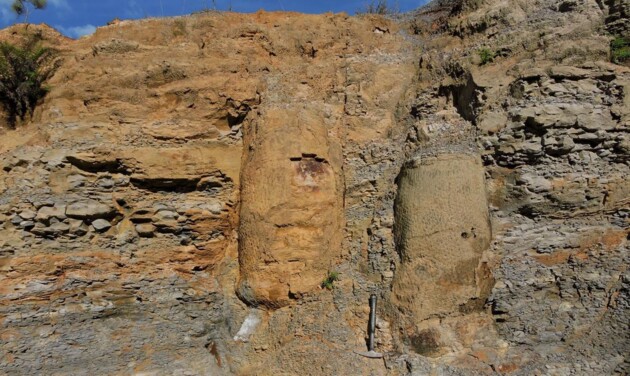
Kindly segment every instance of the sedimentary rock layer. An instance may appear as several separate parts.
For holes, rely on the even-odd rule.
[[[0,127],[0,375],[41,374],[384,375],[622,375],[630,373],[629,344],[630,112],[630,69],[610,62],[610,33],[627,36],[627,7],[623,0],[595,1],[442,0],[398,19],[373,15],[208,12],[184,17],[115,22],[73,42],[44,26],[28,26],[61,52],[62,64],[48,84],[51,89],[30,119],[14,129]],[[383,363],[358,356],[366,347],[369,295],[378,294],[376,349],[386,355]],[[0,32],[0,39],[14,42],[25,36],[22,25]],[[317,288],[331,271],[337,278],[325,288]]]

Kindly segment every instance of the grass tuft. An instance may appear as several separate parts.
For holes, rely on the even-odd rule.
[[[322,281],[321,286],[323,288],[327,288],[325,289],[332,290],[334,287],[334,283],[340,279],[339,277],[339,273],[335,271],[330,271],[325,279]]]
[[[611,60],[613,63],[620,64],[630,60],[630,39],[623,37],[616,37],[610,42],[611,56]]]
[[[488,48],[485,47],[480,49],[477,52],[480,58],[480,65],[485,65],[493,61],[495,57],[495,52],[494,52]]]

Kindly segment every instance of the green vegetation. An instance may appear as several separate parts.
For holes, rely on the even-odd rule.
[[[398,6],[390,6],[386,0],[371,0],[369,4],[362,10],[361,10],[356,13],[363,14],[374,14],[385,15],[394,14],[398,13]]]
[[[28,17],[30,13],[29,10],[29,4],[36,9],[41,9],[45,8],[47,4],[47,0],[14,0],[11,6],[12,9],[18,16],[23,15],[25,16],[25,23],[28,23]]]
[[[495,57],[495,52],[494,52],[488,48],[485,47],[480,49],[477,52],[480,58],[480,65],[484,65],[489,63],[493,61]]]
[[[28,9],[27,4],[31,4],[35,9],[41,9],[45,8],[47,4],[47,0],[15,0],[12,4],[12,9],[16,14],[20,15],[28,13]]]
[[[29,35],[23,43],[16,45],[6,42],[0,42],[0,100],[6,112],[8,124],[14,128],[18,118],[24,120],[27,115],[31,115],[40,99],[44,97],[49,90],[43,84],[53,74],[57,67],[57,52],[53,49],[41,46],[41,34]]]
[[[630,39],[623,37],[616,37],[610,42],[611,54],[611,58],[612,62],[619,64],[623,63],[630,60]]]
[[[327,288],[325,289],[332,290],[334,287],[334,282],[339,281],[339,273],[334,271],[330,271],[327,277],[322,281],[321,286],[323,288]]]

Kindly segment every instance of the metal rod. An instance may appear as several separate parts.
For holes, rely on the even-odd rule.
[[[369,301],[370,305],[370,312],[368,332],[369,337],[368,346],[369,351],[374,351],[374,337],[376,326],[376,308],[377,298],[376,294],[372,294]]]

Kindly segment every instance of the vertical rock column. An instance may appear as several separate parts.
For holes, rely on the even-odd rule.
[[[275,308],[286,305],[318,286],[326,276],[336,256],[340,253],[343,227],[343,185],[341,175],[342,153],[339,141],[333,138],[317,112],[304,109],[274,109],[263,111],[245,130],[245,152],[241,176],[242,182],[239,240],[240,279],[238,289],[240,297],[251,304]]]
[[[398,181],[398,193],[395,203],[395,236],[401,260],[393,282],[392,302],[399,311],[399,323],[403,331],[403,341],[420,353],[431,353],[434,349],[424,347],[439,346],[439,338],[430,338],[435,331],[423,329],[423,321],[432,318],[452,316],[467,312],[483,303],[482,295],[487,294],[489,281],[479,269],[481,254],[489,245],[491,234],[486,197],[483,168],[478,157],[465,154],[447,154],[414,161],[403,168]]]

